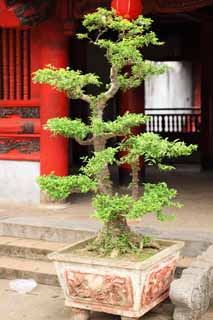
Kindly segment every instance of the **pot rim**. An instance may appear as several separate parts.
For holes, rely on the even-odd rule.
[[[102,257],[91,257],[84,255],[79,256],[76,254],[72,253],[72,249],[75,249],[87,243],[91,240],[95,238],[90,236],[89,238],[76,242],[48,255],[49,260],[56,262],[67,263],[77,263],[90,265],[114,267],[118,268],[144,270],[155,264],[160,261],[166,260],[170,257],[174,256],[174,254],[179,252],[184,247],[185,243],[181,241],[162,239],[155,239],[164,245],[168,244],[168,247],[162,250],[146,260],[141,262],[131,261],[123,259],[116,258]],[[69,253],[65,252],[69,250]]]

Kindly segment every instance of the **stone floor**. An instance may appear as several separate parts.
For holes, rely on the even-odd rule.
[[[71,320],[71,313],[70,309],[64,307],[64,299],[60,288],[51,286],[42,286],[40,285],[30,293],[25,295],[19,294],[9,288],[9,280],[0,280],[0,312],[2,320]],[[152,312],[150,312],[141,319],[145,320],[172,320],[172,310],[171,305],[166,302]],[[91,320],[113,320],[120,319],[120,317],[104,314],[93,314]],[[203,320],[213,320],[213,305],[202,319]]]
[[[131,221],[131,223],[147,228],[151,227],[159,230],[170,231],[181,231],[179,232],[191,231],[203,233],[213,233],[213,171],[209,172],[201,172],[199,166],[190,165],[186,166],[178,165],[176,172],[167,174],[147,170],[147,180],[152,182],[155,181],[167,181],[171,187],[175,187],[178,191],[178,200],[185,205],[182,209],[173,209],[168,211],[176,215],[176,221],[160,223],[153,215],[148,215],[137,221]],[[69,220],[92,221],[90,216],[93,212],[90,195],[73,195],[70,200],[70,204],[65,206],[41,206],[19,205],[12,203],[0,202],[0,217],[22,217],[26,216],[45,217],[64,221]]]

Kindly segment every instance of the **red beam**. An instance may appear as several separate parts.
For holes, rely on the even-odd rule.
[[[13,117],[0,119],[0,136],[2,136],[2,134],[17,133],[15,134],[24,133],[39,134],[41,129],[40,119],[21,119],[17,116],[11,116]]]
[[[0,100],[0,108],[3,107],[25,107],[29,106],[30,107],[38,107],[40,104],[40,100],[36,99],[26,100],[17,99],[19,100]]]

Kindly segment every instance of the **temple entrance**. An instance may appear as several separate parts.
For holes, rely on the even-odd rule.
[[[205,19],[208,8],[201,9],[182,14],[177,13],[161,14],[153,14],[154,25],[154,29],[158,36],[166,44],[154,50],[151,48],[147,49],[144,54],[146,59],[158,62],[164,62],[173,65],[173,72],[171,68],[170,73],[159,77],[159,79],[154,79],[152,83],[147,83],[146,92],[150,94],[155,84],[155,90],[156,98],[146,100],[146,112],[152,115],[151,123],[147,129],[175,139],[179,138],[187,143],[195,143],[199,145],[199,152],[191,157],[188,161],[199,163],[203,169],[213,169],[212,146],[210,139],[212,132],[212,102],[210,90],[211,84],[211,63],[210,54],[212,50],[208,37],[212,36],[213,28],[213,24],[206,26]],[[163,106],[156,106],[156,100],[165,102]],[[159,108],[169,108],[169,110],[159,110]],[[169,87],[166,98],[165,91]],[[180,89],[183,90],[181,97]],[[156,91],[156,84],[159,92]],[[176,80],[174,77],[176,72]],[[189,93],[188,97],[185,93]],[[176,91],[176,96],[173,95]]]
[[[147,131],[155,132],[173,139],[179,139],[189,143],[199,144],[199,152],[195,154],[189,159],[182,159],[182,162],[202,164],[203,167],[209,167],[209,164],[205,164],[208,160],[210,152],[205,148],[209,137],[205,138],[207,134],[203,124],[201,114],[206,118],[207,108],[204,104],[206,93],[206,88],[203,92],[204,82],[209,82],[205,74],[201,74],[201,69],[203,72],[203,64],[207,64],[203,55],[200,49],[204,36],[203,22],[208,8],[202,9],[183,14],[175,13],[163,14],[159,13],[152,16],[154,23],[154,30],[160,39],[166,43],[163,46],[155,49],[149,48],[144,50],[144,57],[149,60],[166,63],[171,67],[167,73],[161,76],[151,80],[147,80],[145,86],[145,112],[151,116],[151,120],[147,127]],[[70,66],[75,69],[80,69],[84,72],[93,72],[100,75],[101,78],[106,84],[108,80],[109,68],[101,52],[98,52],[96,48],[84,42],[72,38],[70,42]],[[81,158],[91,153],[91,149],[87,147],[82,147],[73,141],[70,141],[70,150],[69,154],[70,160],[70,172],[75,172],[81,164]],[[82,117],[87,123],[89,115],[87,107],[83,102],[75,101],[71,101],[70,114],[72,118],[77,117]],[[106,116],[107,119],[113,118],[122,111],[123,105],[122,99],[118,99],[113,101]],[[144,101],[139,101],[137,108],[137,112],[143,112]],[[135,110],[131,110],[131,104],[130,102],[127,109],[131,112],[135,112]],[[97,90],[95,89],[88,88],[88,90]],[[209,143],[209,150],[212,148]],[[212,121],[208,118],[208,122]]]
[[[93,94],[97,94],[104,90],[104,85],[108,83],[110,70],[106,60],[101,50],[85,41],[79,40],[73,37],[70,41],[71,54],[70,55],[70,68],[77,70],[82,70],[83,73],[93,73],[98,74],[104,84],[102,88],[88,87],[86,92],[90,92]],[[70,140],[69,145],[69,167],[70,173],[76,173],[81,165],[82,163],[82,158],[86,156],[91,155],[92,147],[85,146],[81,146],[74,141],[75,140]],[[70,118],[82,118],[84,122],[88,123],[90,114],[89,109],[87,104],[81,101],[72,100],[70,103]],[[104,115],[105,119],[112,120],[116,117],[119,112],[119,108],[118,97],[115,97],[110,103]],[[115,142],[113,139],[107,143],[111,144]]]
[[[195,163],[200,164],[201,122],[202,118],[201,113],[201,79],[200,68],[195,64],[189,61],[168,61],[166,62],[153,62],[157,64],[162,63],[168,66],[168,71],[159,76],[153,76],[145,80],[145,113],[150,116],[150,120],[147,124],[146,129],[147,132],[154,132],[166,137],[170,140],[180,139],[188,144],[197,144],[199,147],[198,152],[194,153],[191,157],[187,157],[182,159],[178,159],[178,162],[185,163]]]

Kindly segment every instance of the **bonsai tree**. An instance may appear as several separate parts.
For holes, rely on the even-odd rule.
[[[93,203],[95,210],[95,216],[103,222],[104,226],[89,248],[101,255],[107,255],[116,256],[125,254],[142,252],[144,247],[148,245],[153,246],[153,242],[146,237],[140,236],[131,231],[127,223],[128,219],[140,218],[149,213],[154,213],[159,220],[164,220],[172,217],[163,213],[164,207],[180,207],[179,203],[173,202],[177,192],[170,188],[163,182],[156,184],[144,183],[141,189],[139,185],[140,157],[143,157],[145,164],[158,166],[160,170],[170,170],[174,168],[163,163],[165,159],[190,155],[197,147],[193,145],[186,146],[184,142],[177,141],[171,142],[153,133],[144,133],[133,136],[132,129],[145,124],[150,119],[142,114],[134,114],[127,112],[122,116],[118,116],[114,121],[104,121],[103,116],[104,110],[108,107],[108,103],[116,94],[120,90],[124,91],[140,86],[147,76],[160,74],[167,70],[165,66],[156,65],[143,59],[142,49],[150,45],[155,46],[163,45],[151,29],[152,20],[141,16],[131,22],[116,15],[115,11],[109,11],[100,7],[96,12],[85,15],[83,22],[86,32],[76,36],[80,39],[86,39],[91,43],[101,49],[105,50],[105,56],[110,66],[110,80],[101,93],[94,95],[87,93],[87,86],[91,85],[100,87],[104,85],[98,76],[91,73],[83,74],[79,71],[49,66],[34,73],[34,82],[42,84],[49,84],[54,88],[65,93],[70,99],[80,99],[87,102],[90,113],[89,124],[84,123],[81,119],[59,118],[49,119],[45,128],[55,134],[74,139],[81,145],[85,146],[92,145],[94,149],[93,156],[85,158],[79,174],[65,177],[58,177],[53,174],[39,177],[38,182],[42,190],[48,193],[53,199],[66,199],[72,192],[79,192],[86,193],[90,191],[94,192]],[[131,166],[132,180],[130,187],[133,193],[121,194],[114,192],[110,178],[109,165],[127,163]],[[120,137],[119,142],[113,147],[106,147],[107,141],[114,137]],[[124,155],[118,158],[118,154]]]

